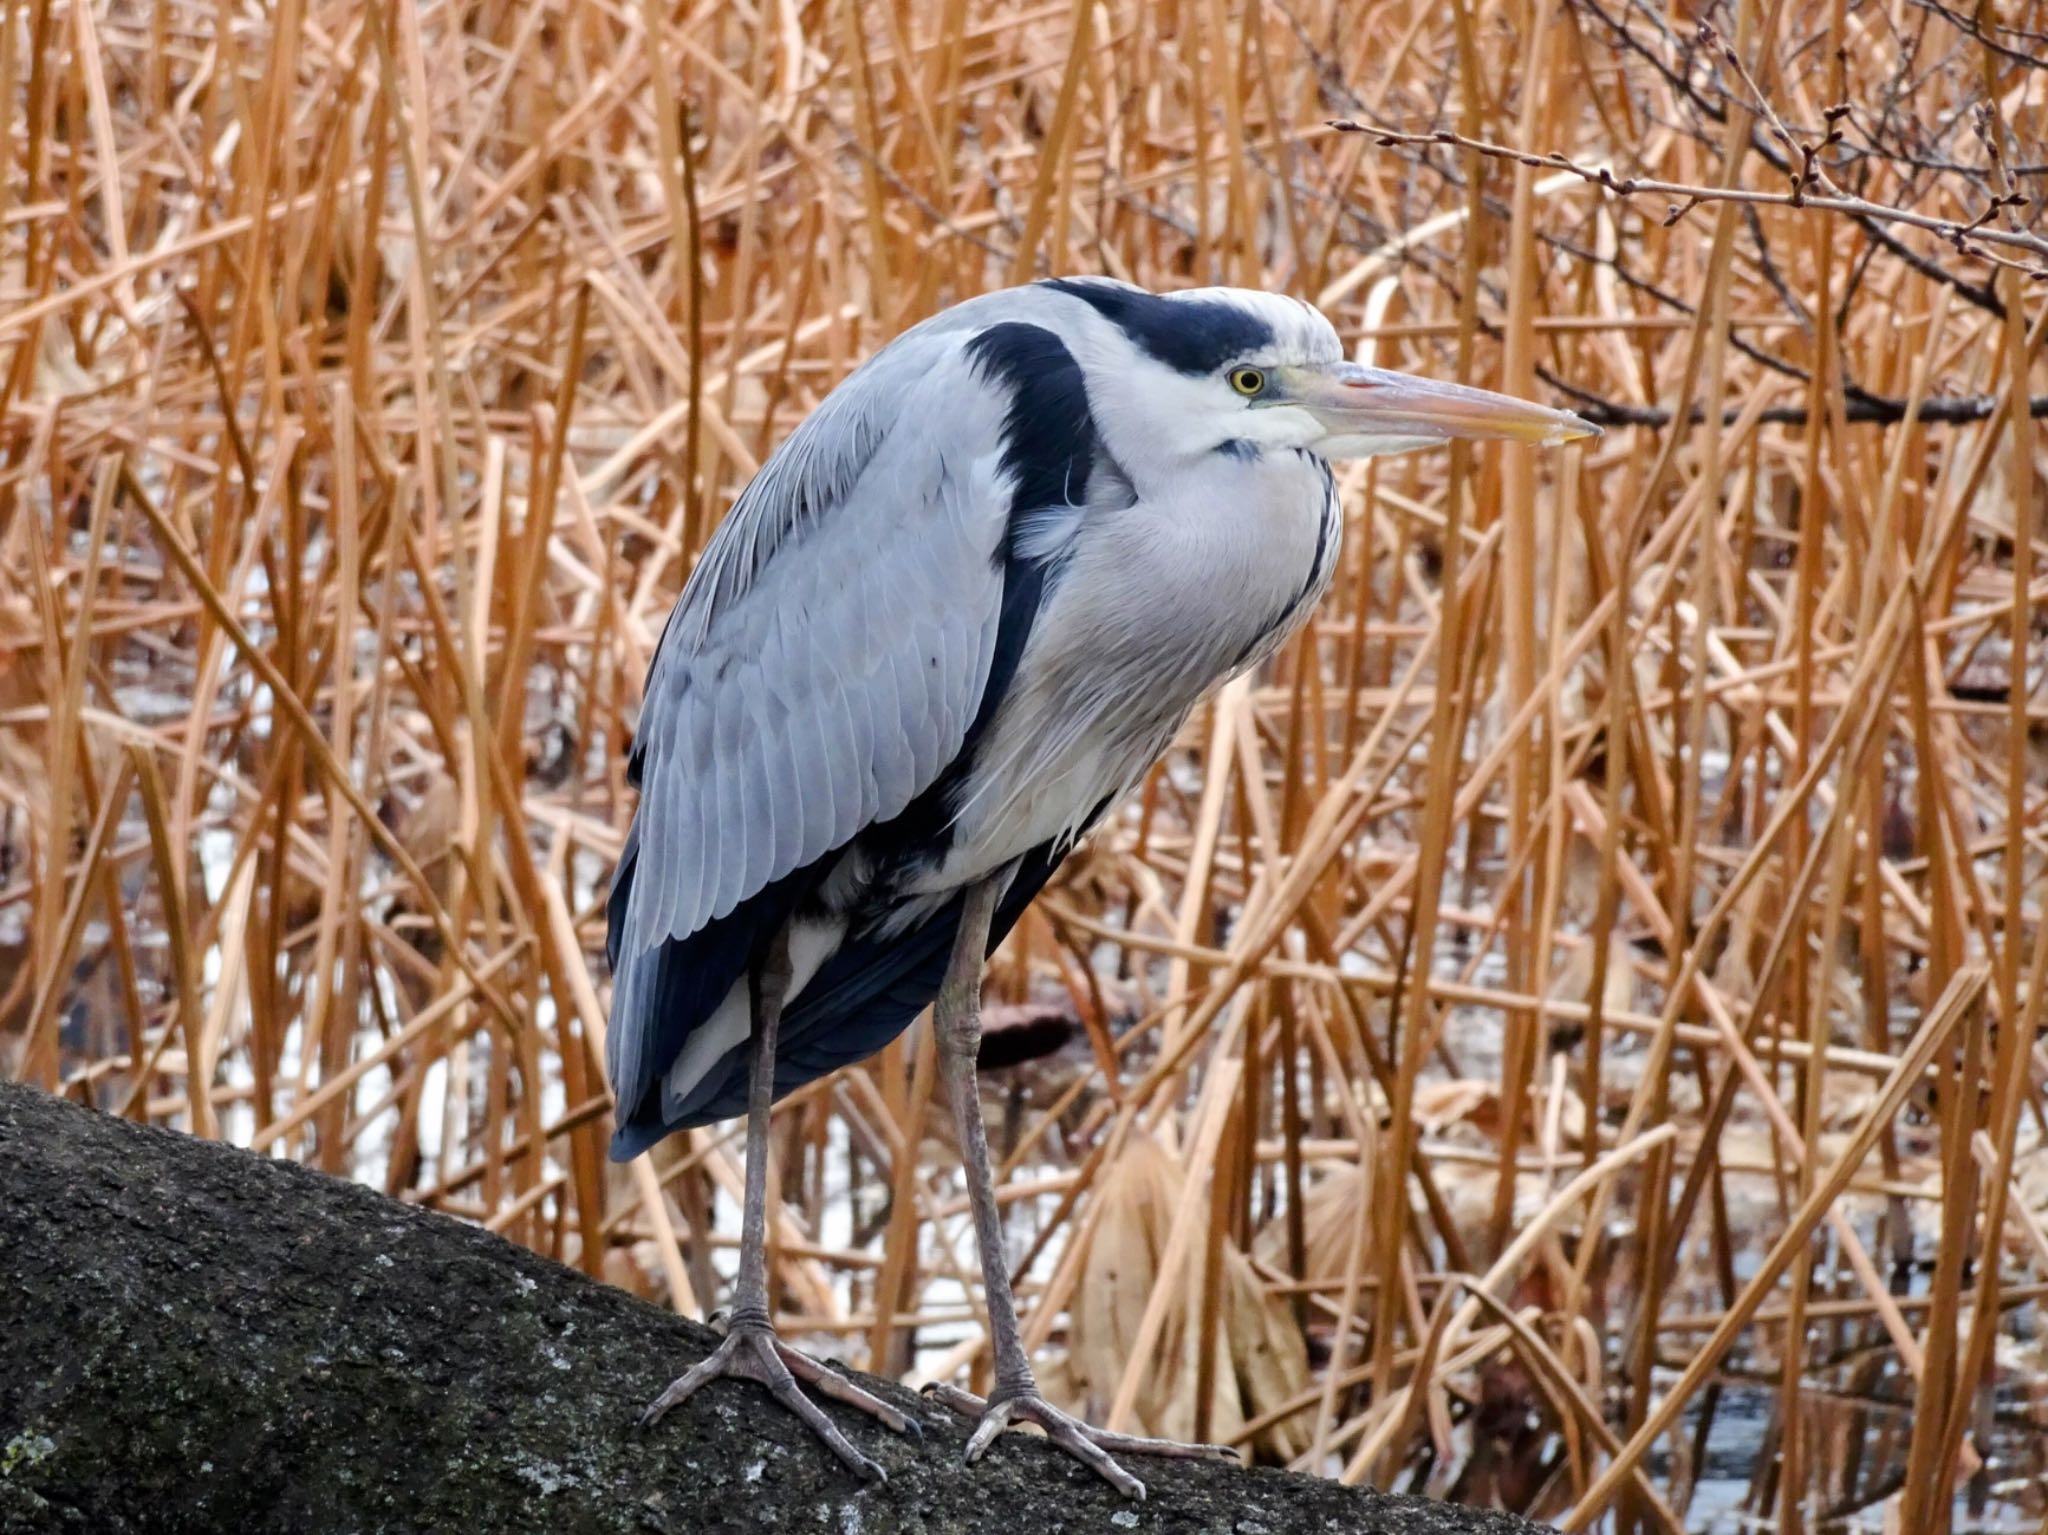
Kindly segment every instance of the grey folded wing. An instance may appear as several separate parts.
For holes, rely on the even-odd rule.
[[[958,327],[908,332],[833,393],[767,463],[713,538],[671,617],[652,665],[633,751],[641,798],[632,841],[636,863],[623,917],[613,925],[615,990],[606,1066],[622,1103],[636,1102],[668,1063],[654,1058],[658,1031],[633,1003],[659,945],[697,933],[776,881],[844,846],[866,827],[895,817],[938,779],[959,752],[987,688],[1003,603],[1003,556],[1010,500],[1001,454],[1010,392],[977,369]]]

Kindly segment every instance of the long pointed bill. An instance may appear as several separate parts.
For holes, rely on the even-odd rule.
[[[1348,362],[1325,369],[1304,370],[1290,383],[1297,403],[1315,415],[1330,431],[1336,452],[1370,453],[1463,440],[1507,440],[1548,447],[1599,434],[1600,429],[1574,414],[1502,394]]]

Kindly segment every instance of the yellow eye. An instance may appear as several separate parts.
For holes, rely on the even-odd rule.
[[[1246,397],[1253,397],[1263,392],[1266,386],[1266,376],[1262,370],[1252,367],[1240,367],[1232,370],[1229,376],[1230,385],[1236,392]]]

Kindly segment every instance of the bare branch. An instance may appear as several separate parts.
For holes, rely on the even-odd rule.
[[[2048,279],[2048,239],[2026,231],[1992,227],[1984,221],[1998,213],[1999,202],[1967,224],[1838,193],[1818,196],[1711,187],[1637,176],[1617,177],[1609,167],[1587,167],[1560,153],[1531,154],[1447,130],[1413,134],[1347,120],[1332,120],[1328,125],[1337,131],[1369,134],[1380,147],[1442,145],[1470,150],[1492,159],[1543,169],[1564,171],[1619,197],[1661,196],[1679,199],[1666,221],[1674,222],[1693,206],[1717,202],[1809,208],[1928,230],[1963,254],[2017,269],[2035,280]],[[2043,259],[2040,264],[2017,261],[1981,248],[1987,243],[2023,250]]]

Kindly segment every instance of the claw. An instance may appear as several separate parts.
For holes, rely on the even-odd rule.
[[[1010,1421],[1014,1407],[1008,1402],[991,1402],[970,1436],[965,1452],[965,1460],[971,1464],[977,1462]]]
[[[798,1378],[835,1400],[865,1412],[896,1432],[921,1431],[916,1424],[898,1409],[782,1341],[770,1328],[748,1326],[724,1330],[724,1338],[712,1353],[670,1384],[641,1415],[639,1426],[649,1428],[715,1378],[744,1378],[765,1386],[776,1401],[800,1419],[850,1469],[866,1481],[886,1483],[884,1469],[853,1446],[822,1411],[797,1385]]]

